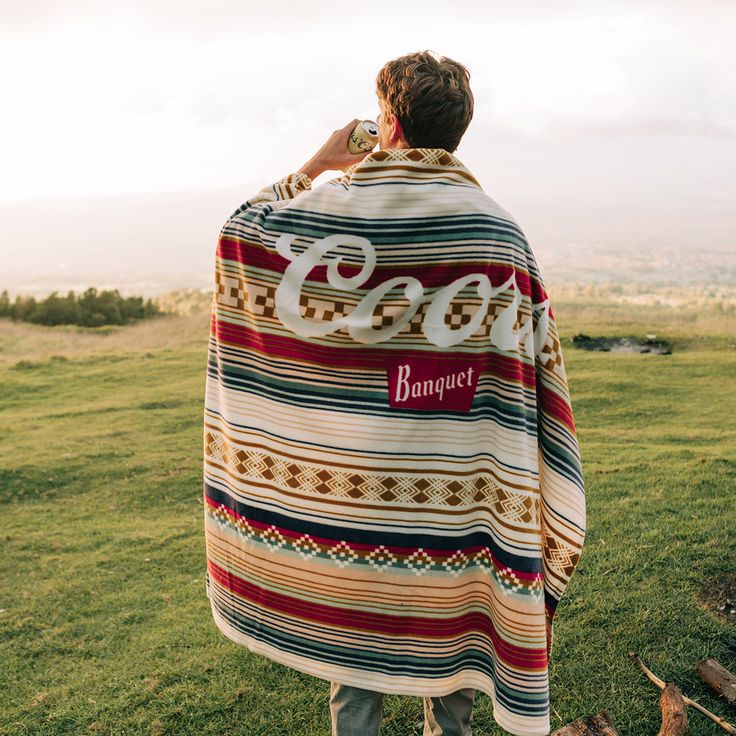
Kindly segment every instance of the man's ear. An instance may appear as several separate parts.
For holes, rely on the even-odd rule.
[[[392,114],[393,128],[393,132],[391,137],[391,141],[393,144],[404,137],[403,130],[400,122],[398,118],[395,114]]]
[[[399,119],[396,116],[396,126],[398,134],[403,138],[404,136],[403,128]]]

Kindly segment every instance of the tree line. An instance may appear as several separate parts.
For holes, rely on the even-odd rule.
[[[145,302],[141,296],[122,297],[117,289],[98,291],[93,286],[78,295],[71,290],[63,297],[56,290],[43,299],[37,300],[32,296],[17,295],[13,302],[5,289],[0,296],[0,317],[9,317],[15,321],[24,321],[47,325],[73,324],[90,327],[106,325],[122,325],[159,314],[162,310],[149,298]]]

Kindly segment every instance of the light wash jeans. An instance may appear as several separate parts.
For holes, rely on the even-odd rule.
[[[329,703],[332,721],[332,736],[380,736],[380,725],[383,708],[383,693],[331,682]],[[471,688],[465,688],[446,696],[423,698],[424,710],[424,727],[423,736],[471,736],[472,711],[476,690]]]

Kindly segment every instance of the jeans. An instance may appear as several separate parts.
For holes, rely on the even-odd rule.
[[[382,716],[384,694],[347,685],[331,682],[329,703],[332,721],[332,736],[380,736],[380,724]],[[476,690],[471,688],[465,688],[445,696],[423,698],[424,712],[424,727],[423,736],[471,736],[472,711]]]

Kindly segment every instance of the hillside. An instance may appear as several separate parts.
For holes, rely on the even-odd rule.
[[[0,500],[3,514],[0,613],[0,735],[123,734],[322,736],[329,732],[328,683],[288,669],[238,647],[216,631],[205,595],[202,493],[202,420],[209,313],[204,309],[114,329],[49,328],[0,320]],[[551,671],[553,728],[606,707],[622,735],[649,736],[660,728],[658,692],[626,658],[633,649],[660,675],[718,714],[736,720],[691,670],[695,662],[709,655],[736,671],[735,615],[718,608],[736,589],[732,562],[736,557],[736,412],[736,335],[728,302],[723,310],[661,305],[643,312],[641,305],[560,290],[554,310],[564,338],[565,357],[582,454],[588,504],[588,531],[582,559],[557,614]],[[592,334],[657,334],[673,341],[672,355],[589,353],[573,348],[568,339],[579,330]],[[420,736],[423,707],[419,698],[386,696],[383,736]],[[478,696],[472,721],[475,735],[503,736],[492,720],[490,699]],[[704,736],[723,733],[716,725],[690,710],[691,732]]]

